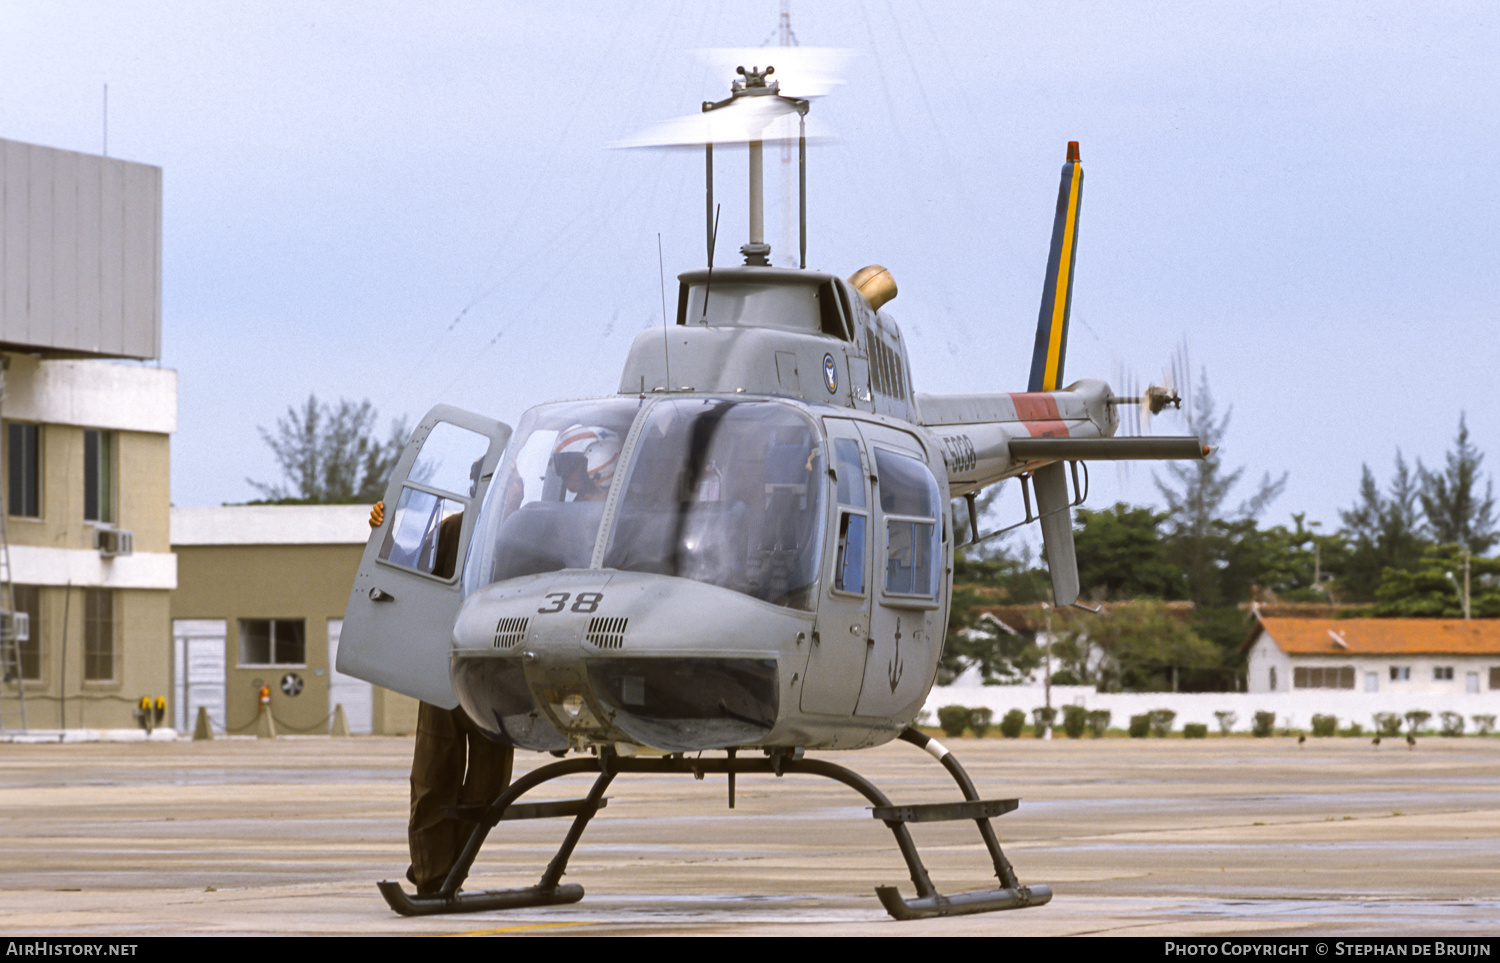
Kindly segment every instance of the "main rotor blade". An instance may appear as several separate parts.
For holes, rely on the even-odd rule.
[[[675,118],[651,126],[612,145],[617,148],[699,146],[706,144],[730,144],[757,141],[772,141],[797,136],[797,125],[779,125],[775,123],[778,119],[795,113],[795,109],[784,99],[771,96],[745,97],[712,111]],[[809,131],[808,140],[817,139],[816,132]]]

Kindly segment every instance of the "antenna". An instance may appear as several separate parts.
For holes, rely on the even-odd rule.
[[[670,334],[665,306],[664,279],[664,260],[662,249],[661,233],[658,233],[659,273],[661,296],[661,303],[663,323],[663,339],[665,382],[669,390],[671,383],[670,375],[668,338]]]
[[[706,326],[706,318],[711,290],[712,274],[719,216],[719,209],[715,208],[710,234],[708,253],[708,275],[705,286],[703,306],[703,315],[699,323]]]

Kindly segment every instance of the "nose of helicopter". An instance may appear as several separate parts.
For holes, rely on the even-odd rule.
[[[774,730],[789,681],[780,670],[811,634],[812,615],[758,600],[732,590],[676,577],[604,570],[571,570],[510,580],[485,587],[466,599],[455,625],[451,680],[467,714],[494,737],[527,749],[548,750],[624,741],[673,752],[756,744]]]

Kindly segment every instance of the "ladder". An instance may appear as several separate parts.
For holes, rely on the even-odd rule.
[[[14,683],[19,707],[20,729],[28,730],[23,669],[14,598],[12,571],[7,526],[8,507],[5,503],[8,487],[0,484],[0,674],[7,681]],[[6,394],[6,365],[0,365],[0,406],[3,406]],[[3,704],[0,704],[0,729],[4,729]],[[3,698],[3,687],[0,687],[0,698]],[[13,452],[7,454],[14,458]]]

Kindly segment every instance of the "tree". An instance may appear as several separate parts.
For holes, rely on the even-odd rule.
[[[1383,617],[1428,617],[1461,618],[1463,614],[1464,550],[1458,545],[1430,546],[1412,571],[1386,569],[1378,587],[1374,614]],[[1500,559],[1471,556],[1468,560],[1471,607],[1471,616],[1478,618],[1500,618]]]
[[[1470,443],[1465,416],[1461,414],[1455,448],[1447,454],[1443,473],[1430,472],[1418,463],[1421,485],[1421,503],[1434,538],[1439,543],[1460,545],[1474,554],[1483,554],[1500,541],[1500,533],[1495,529],[1493,487],[1491,481],[1486,481],[1483,501],[1478,498],[1479,469],[1484,456]]]
[[[289,407],[285,417],[278,419],[274,434],[261,426],[258,430],[275,455],[284,475],[282,483],[270,484],[247,479],[266,502],[336,504],[373,502],[383,497],[389,476],[409,434],[404,419],[393,422],[385,443],[373,437],[377,413],[368,400],[356,403],[342,398],[335,407],[319,401],[311,394],[303,407]]]
[[[1163,602],[1152,600],[1142,600],[1131,604],[1114,607],[1105,614],[1080,618],[1075,624],[1073,636],[1086,639],[1104,653],[1089,679],[1103,691],[1161,691],[1178,689],[1178,670],[1213,667],[1219,663],[1220,655],[1214,644],[1203,639],[1186,623],[1172,614]],[[1076,671],[1080,667],[1073,661],[1068,661],[1069,671]]]
[[[960,552],[955,555],[954,583],[947,634],[938,674],[939,684],[949,684],[969,667],[977,667],[986,684],[1004,684],[1022,681],[1041,659],[1031,637],[1008,634],[991,618],[986,618],[985,609],[998,604],[1029,604],[1041,601],[1050,593],[1050,582],[1045,572],[1029,565],[1026,558],[1017,559],[998,549],[989,558],[973,559]]]
[[[1032,636],[1017,633],[983,612],[983,595],[972,585],[955,586],[949,627],[938,675],[940,684],[949,684],[970,667],[977,668],[985,685],[1025,684],[1042,661],[1042,653]]]
[[[1165,599],[1183,598],[1186,592],[1186,581],[1182,569],[1167,560],[1158,527],[1168,516],[1144,507],[1131,507],[1122,502],[1103,510],[1080,509],[1077,513],[1078,525],[1075,540],[1081,587],[1094,600],[1112,600],[1146,596]]]
[[[1339,513],[1344,526],[1343,534],[1349,545],[1349,555],[1342,568],[1340,585],[1356,601],[1372,601],[1386,568],[1411,572],[1418,564],[1424,548],[1430,544],[1425,536],[1419,505],[1421,477],[1409,469],[1399,448],[1396,454],[1394,474],[1383,495],[1368,466],[1364,464],[1358,503],[1350,510]]]
[[[1273,482],[1267,473],[1250,497],[1231,510],[1228,505],[1230,496],[1245,470],[1224,471],[1218,449],[1228,429],[1232,408],[1219,419],[1205,376],[1200,376],[1197,409],[1189,419],[1190,430],[1214,450],[1205,458],[1185,465],[1169,464],[1165,469],[1171,482],[1155,481],[1166,503],[1170,530],[1168,557],[1185,571],[1190,598],[1197,604],[1212,606],[1235,602],[1248,592],[1249,580],[1242,577],[1232,581],[1225,577],[1236,543],[1255,530],[1255,520],[1285,487],[1286,475]]]

